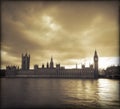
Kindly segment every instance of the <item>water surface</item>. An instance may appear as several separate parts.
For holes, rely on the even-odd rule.
[[[119,80],[103,79],[94,80],[94,79],[53,79],[29,78],[1,78],[1,107],[4,108],[51,108],[78,109],[89,109],[87,108],[94,109],[117,109],[120,107],[119,90]]]

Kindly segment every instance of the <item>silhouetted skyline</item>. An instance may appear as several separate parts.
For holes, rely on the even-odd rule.
[[[21,53],[27,52],[31,54],[32,58],[31,59],[31,67],[35,64],[41,64],[48,61],[51,56],[54,57],[55,61],[69,67],[75,66],[76,64],[80,65],[81,62],[87,63],[91,62],[94,50],[97,49],[100,60],[100,64],[99,62],[100,67],[104,67],[105,65],[114,64],[118,63],[117,60],[119,48],[118,44],[119,30],[118,26],[119,4],[118,2],[113,0],[114,1],[94,1],[90,2],[76,1],[71,1],[67,2],[63,1],[59,2],[60,1],[54,2],[55,1],[50,2],[36,1],[26,1],[20,2],[10,1],[2,2],[2,8],[1,12],[2,16],[1,18],[2,36],[2,46],[1,51],[2,55],[2,68],[5,68],[6,65],[20,65],[21,58],[19,58]]]

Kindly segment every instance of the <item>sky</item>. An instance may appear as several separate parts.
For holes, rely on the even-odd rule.
[[[21,54],[27,52],[31,57],[30,67],[33,68],[34,64],[38,64],[40,67],[44,62],[45,66],[48,61],[49,63],[52,56],[55,64],[59,63],[67,68],[71,68],[76,66],[77,63],[80,68],[81,64],[85,64],[89,66],[89,64],[93,64],[93,57],[96,48],[99,58],[99,68],[105,68],[111,65],[118,65],[119,53],[118,54],[119,48],[119,8],[118,1],[112,1],[55,1],[49,1],[51,2],[45,1],[16,1],[7,1],[2,2],[1,9],[1,50],[1,67],[2,69],[6,67],[6,65],[16,65],[21,67]]]

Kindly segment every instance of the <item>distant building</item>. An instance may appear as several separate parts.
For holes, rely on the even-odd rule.
[[[23,70],[29,70],[30,66],[30,53],[29,56],[26,52],[25,56],[23,53],[22,56],[22,67],[21,65],[22,69]]]
[[[0,69],[0,78],[3,77],[5,77],[5,74],[6,70],[4,69]]]
[[[50,67],[51,69],[54,68],[54,64],[53,59],[51,56]]]
[[[8,67],[6,69],[6,76],[10,77],[12,73],[12,76],[16,76],[16,77],[20,76],[20,77],[22,76],[29,77],[33,76],[31,77],[45,77],[54,78],[52,77],[58,78],[62,78],[60,77],[65,78],[97,78],[99,77],[98,66],[98,57],[96,49],[94,55],[93,59],[94,61],[94,67],[91,63],[87,68],[83,63],[81,67],[81,69],[77,68],[77,63],[76,66],[74,69],[65,69],[65,67],[64,66],[60,66],[60,64],[56,64],[56,66],[54,66],[54,62],[52,56],[49,64],[47,61],[46,67],[43,63],[41,67],[37,67],[39,66],[36,64],[34,65],[34,69],[32,70],[29,69],[30,65],[30,55],[27,54],[27,52],[24,56],[22,53],[22,62],[21,69],[17,69],[15,66],[14,68]]]
[[[94,58],[94,69],[95,73],[93,74],[95,74],[95,78],[98,78],[99,73],[98,72],[98,58],[97,51],[95,49]]]
[[[49,64],[48,61],[46,67],[49,68]]]
[[[6,75],[10,75],[8,76],[12,75],[12,76],[16,75],[17,71],[19,71],[19,66],[12,65],[14,66],[10,65],[12,66],[6,66]]]
[[[112,66],[108,67],[105,71],[105,77],[110,78],[119,78],[120,80],[120,66]]]

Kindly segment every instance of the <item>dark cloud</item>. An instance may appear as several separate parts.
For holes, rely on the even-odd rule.
[[[7,21],[3,23],[2,28],[2,46],[5,47],[3,46],[7,46],[10,48],[8,49],[4,49],[9,51],[8,52],[13,54],[17,53],[17,55],[21,53],[26,50],[31,51],[31,50],[33,51],[41,47],[39,43],[38,45],[37,43],[26,38],[26,34],[23,32],[22,27],[21,28],[19,24],[18,26],[18,24],[11,21],[9,21],[11,22]]]
[[[4,55],[2,59],[3,66],[7,64],[6,56],[8,59],[8,65],[15,57],[14,63],[20,65],[20,56],[22,52],[29,52],[31,55],[31,67],[36,63],[38,64],[43,62],[47,62],[51,56],[54,56],[56,61],[65,64],[72,64],[71,59],[79,59],[87,57],[92,56],[95,49],[99,51],[102,56],[118,56],[118,51],[117,53],[118,47],[118,2],[116,1],[105,2],[101,1],[97,2],[93,1],[89,2],[76,2],[64,2],[66,1],[60,2],[41,2],[43,1],[35,2],[30,2],[24,1],[22,2],[8,1],[2,3],[2,15],[1,19],[2,23],[2,51]],[[116,52],[112,52],[112,50]]]

